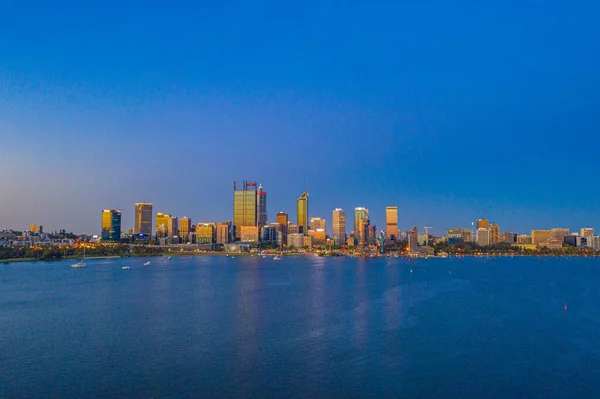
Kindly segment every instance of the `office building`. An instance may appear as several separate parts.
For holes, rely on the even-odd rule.
[[[537,246],[538,249],[541,249],[545,248],[551,250],[561,250],[563,247],[564,236],[563,239],[559,239],[551,238],[546,241],[547,242],[538,243]]]
[[[293,224],[289,223],[288,224],[288,234],[295,234],[300,233],[301,235],[298,225]]]
[[[500,242],[502,242],[511,244],[516,243],[517,237],[517,236],[515,233],[505,232],[500,235]]]
[[[326,220],[319,218],[311,218],[309,228],[313,230],[317,230],[319,229],[326,230]]]
[[[232,225],[230,221],[226,222],[221,222],[216,225],[216,243],[225,245],[229,243],[230,242],[231,232],[231,227]]]
[[[240,239],[242,242],[255,243],[259,242],[260,232],[260,230],[258,226],[241,226]]]
[[[517,238],[517,244],[522,245],[532,245],[533,243],[533,241],[532,236],[528,235],[518,235]]]
[[[570,234],[568,228],[552,228],[551,233],[552,239],[561,240],[561,241],[567,236]]]
[[[367,218],[363,218],[359,220],[359,222],[357,239],[358,241],[358,246],[365,246],[369,245],[369,232],[370,220]]]
[[[407,231],[407,235],[408,245],[410,251],[413,251],[417,249],[419,245],[418,242],[418,238],[419,234],[418,231],[418,227],[415,226],[411,231]]]
[[[369,219],[369,210],[364,207],[356,207],[354,210],[354,229],[355,239],[357,243],[360,241],[361,229],[361,221],[364,219]]]
[[[247,226],[257,226],[257,198],[258,200],[256,181],[244,181],[234,181],[234,213],[233,217],[234,237],[237,240],[241,239],[241,235],[242,227]]]
[[[395,240],[399,239],[398,232],[398,207],[394,206],[387,206],[386,209],[386,235],[389,240]]]
[[[102,232],[101,237],[102,241],[113,242],[119,242],[121,237],[121,211],[117,210],[102,210]]]
[[[288,214],[282,211],[280,211],[276,216],[276,221],[279,225],[280,230],[282,235],[282,243],[283,245],[287,245],[288,226],[289,224]]]
[[[327,239],[326,235],[326,231],[324,229],[318,228],[320,229],[310,229],[309,232],[309,236],[311,236],[312,240],[312,244],[315,246],[325,246]]]
[[[29,228],[29,232],[33,234],[43,234],[43,226],[39,225],[30,225]]]
[[[581,228],[580,231],[580,236],[582,237],[586,237],[593,236],[594,234],[594,228]]]
[[[543,243],[544,243],[553,238],[553,235],[552,230],[533,230],[531,231],[532,243],[533,245],[537,245]]]
[[[134,222],[134,234],[138,235],[142,234],[151,238],[152,234],[152,229],[153,207],[152,203],[135,203]]]
[[[307,189],[297,200],[297,222],[298,228],[300,233],[305,234],[307,233],[309,225],[309,205],[308,201],[309,199],[309,194]]]
[[[296,249],[303,248],[304,244],[304,235],[299,233],[292,233],[287,235],[288,248],[294,248]]]
[[[190,235],[192,232],[192,220],[188,217],[182,217],[180,221],[179,222],[179,235],[181,236],[182,242],[190,242]]]
[[[587,241],[587,247],[596,251],[600,250],[600,236],[597,236],[589,235],[585,237]]]
[[[267,212],[267,194],[264,190],[262,184],[258,186],[257,197],[257,222],[258,226],[262,227],[267,225],[268,221]]]
[[[312,236],[308,235],[304,235],[303,238],[303,247],[308,248],[312,248],[313,246],[313,241]]]
[[[482,246],[486,246],[490,244],[490,233],[489,229],[483,228],[478,228],[476,232],[476,241],[477,245]]]
[[[198,223],[196,226],[196,244],[211,244],[216,243],[217,239],[216,223]]]
[[[489,220],[487,219],[480,219],[476,220],[476,228],[478,229],[480,228],[489,229]]]
[[[345,211],[337,207],[332,214],[332,230],[333,235],[334,245],[342,245],[346,244],[346,216]]]
[[[500,226],[495,223],[491,223],[489,229],[489,240],[491,245],[496,244],[500,242]]]

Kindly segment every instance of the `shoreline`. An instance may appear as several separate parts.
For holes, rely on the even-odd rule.
[[[126,256],[110,255],[112,256],[104,256],[86,257],[85,260],[118,259],[145,258],[188,257],[254,257],[274,257],[278,255],[285,257],[313,257],[317,256],[322,257],[333,258],[346,257],[366,260],[369,259],[405,259],[409,260],[426,259],[442,259],[465,258],[519,258],[523,257],[534,258],[548,257],[559,258],[598,258],[600,255],[574,255],[538,254],[526,255],[522,254],[502,255],[450,255],[446,257],[438,256],[421,256],[417,257],[405,256],[382,256],[366,257],[352,254],[348,254],[339,256],[325,255],[321,255],[314,253],[268,254],[245,253],[204,252],[206,253],[174,253],[162,255]],[[66,257],[59,259],[17,258],[7,259],[0,259],[0,264],[32,262],[55,262],[69,260],[80,260],[80,258],[74,257]]]

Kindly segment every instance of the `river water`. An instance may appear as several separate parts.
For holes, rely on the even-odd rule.
[[[70,269],[72,261],[0,264],[0,398],[88,398],[97,397],[158,398],[364,398],[600,398],[600,259],[576,258],[457,258],[427,260],[330,258],[285,258],[280,261],[255,257],[185,257],[179,258],[149,258],[153,265],[144,268],[145,259],[88,260],[86,269]]]

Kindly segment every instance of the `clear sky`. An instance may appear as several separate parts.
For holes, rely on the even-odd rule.
[[[133,202],[153,201],[155,210],[192,217],[194,221],[219,221],[232,219],[232,180],[257,179],[268,192],[269,220],[281,209],[295,216],[295,201],[308,181],[312,215],[331,220],[331,210],[339,206],[350,212],[356,205],[370,208],[372,221],[382,228],[385,205],[399,205],[399,228],[431,226],[438,235],[447,227],[467,227],[476,218],[485,217],[500,224],[502,230],[524,232],[532,228],[600,226],[600,194],[598,158],[600,141],[600,1],[369,1],[362,2],[302,1],[78,2],[70,1],[36,2],[0,0],[0,228],[22,228],[38,222],[50,230],[62,228],[76,232],[100,232],[101,208],[122,209],[124,229],[133,225]]]

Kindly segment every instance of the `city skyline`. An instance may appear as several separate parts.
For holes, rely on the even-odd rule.
[[[335,206],[350,211],[360,204],[371,209],[371,222],[383,229],[385,206],[398,206],[401,231],[413,225],[434,227],[435,232],[486,217],[513,231],[526,231],[532,227],[600,225],[599,191],[590,181],[600,140],[596,110],[600,104],[600,52],[595,37],[600,36],[600,26],[592,19],[600,10],[598,2],[582,1],[575,8],[553,0],[541,8],[513,3],[457,5],[436,0],[432,3],[376,2],[360,8],[357,4],[309,3],[302,13],[287,4],[264,8],[243,0],[233,14],[226,4],[195,4],[167,10],[109,1],[101,4],[73,3],[67,9],[45,5],[31,9],[26,3],[12,2],[3,9],[0,35],[14,39],[0,43],[0,138],[0,187],[0,227],[25,228],[30,224],[43,224],[47,230],[66,229],[76,232],[98,232],[98,209],[129,209],[133,202],[150,201],[156,209],[198,220],[230,220],[229,182],[246,176],[260,179],[268,193],[270,219],[281,209],[296,220],[295,199],[310,182],[310,213],[327,219]],[[165,149],[189,154],[169,164]],[[123,217],[123,226],[134,226],[129,210]],[[113,7],[120,10],[122,18],[106,12]]]

